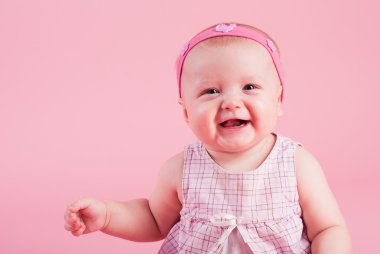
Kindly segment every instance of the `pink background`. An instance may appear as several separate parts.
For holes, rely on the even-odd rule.
[[[244,0],[193,1],[114,1],[82,0],[58,1],[38,0],[32,1],[0,0],[0,253],[155,253],[160,243],[134,243],[97,233],[76,238],[63,230],[63,213],[66,205],[78,197],[89,195],[122,200],[149,195],[152,190],[158,171],[164,161],[194,139],[184,122],[178,105],[174,66],[176,56],[184,42],[204,27],[220,21],[234,21],[256,25],[271,34],[280,45],[286,74],[286,81],[284,104],[285,114],[280,121],[278,132],[300,141],[319,159],[350,227],[355,253],[379,253],[378,234],[380,205],[379,164],[379,109],[378,102],[380,87],[378,80],[380,52],[378,2],[369,0],[303,1]]]

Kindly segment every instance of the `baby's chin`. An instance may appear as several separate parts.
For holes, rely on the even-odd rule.
[[[237,153],[244,152],[248,150],[252,147],[252,143],[250,141],[249,143],[247,139],[241,139],[243,140],[238,140],[231,142],[218,142],[217,147],[216,145],[215,149],[225,153]]]

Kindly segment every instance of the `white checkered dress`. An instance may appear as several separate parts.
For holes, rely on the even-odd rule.
[[[298,202],[298,197],[295,166],[295,149],[298,144],[290,139],[277,134],[276,142],[269,155],[257,169],[250,171],[238,173],[228,172],[214,162],[200,141],[185,147],[184,160],[183,181],[182,185],[184,197],[180,220],[170,231],[159,252],[160,254],[183,253],[232,253],[228,244],[233,236],[239,235],[241,247],[236,253],[272,253],[311,253],[310,245],[301,216],[301,209]]]

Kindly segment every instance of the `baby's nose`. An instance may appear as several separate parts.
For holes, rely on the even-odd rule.
[[[231,110],[236,109],[242,107],[243,103],[241,98],[239,95],[235,94],[226,94],[223,98],[223,99],[222,103],[221,108],[227,110]]]

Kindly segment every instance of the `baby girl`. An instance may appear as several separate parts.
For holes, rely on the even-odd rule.
[[[184,46],[177,63],[177,75],[179,91],[179,102],[186,122],[198,140],[165,162],[161,169],[155,189],[149,199],[137,199],[124,202],[91,198],[81,198],[69,205],[65,213],[65,228],[76,236],[97,231],[134,241],[154,241],[165,239],[158,253],[351,253],[350,237],[343,217],[317,160],[300,143],[274,132],[278,117],[282,115],[282,102],[284,91],[284,82],[278,47],[272,38],[259,29],[244,24],[220,24],[201,31]]]

